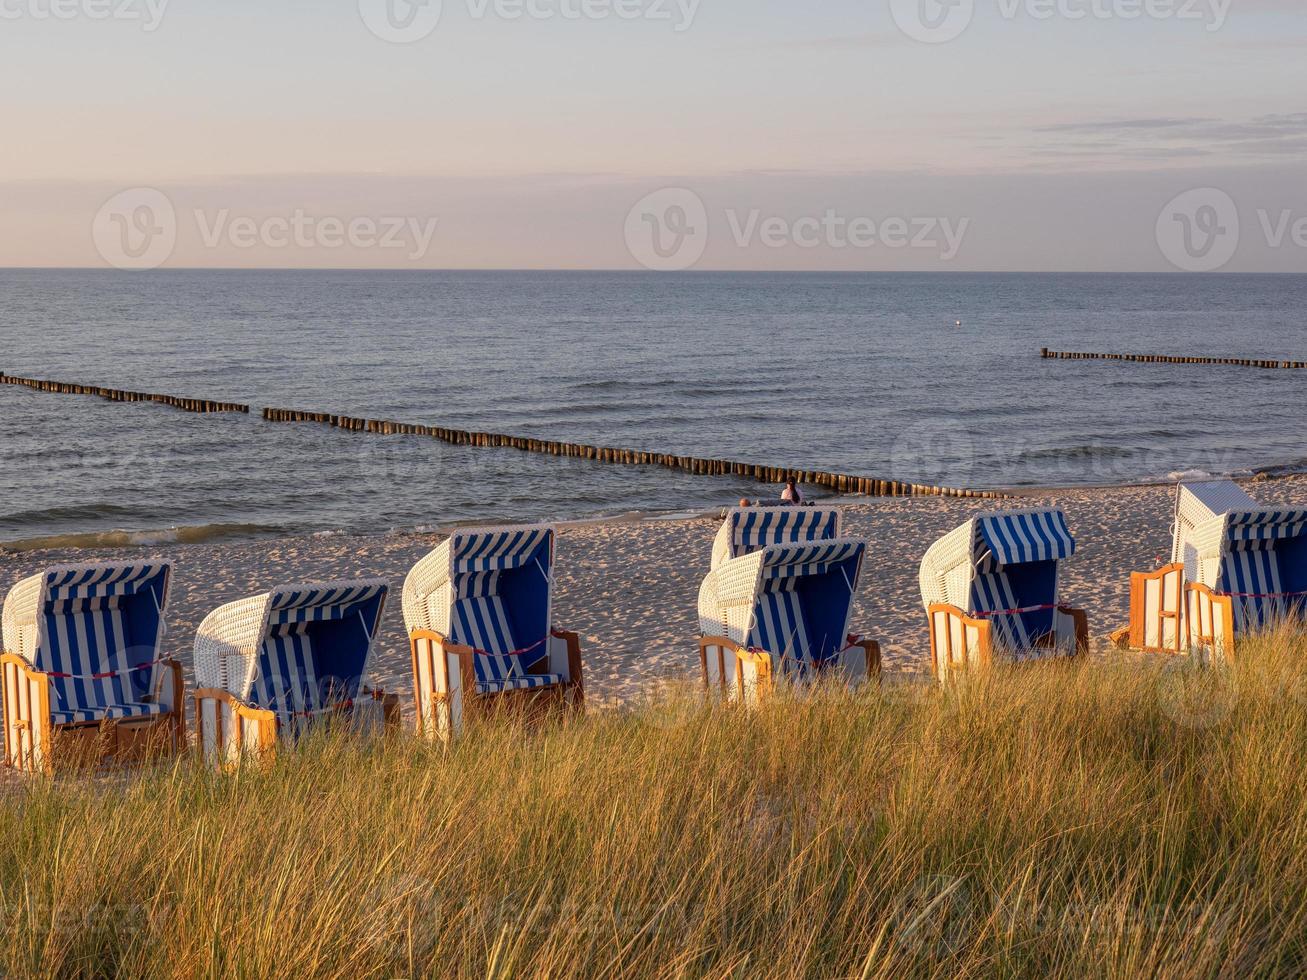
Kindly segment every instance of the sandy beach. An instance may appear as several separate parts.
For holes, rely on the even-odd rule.
[[[707,570],[716,517],[565,524],[559,531],[555,623],[582,636],[588,693],[593,703],[613,704],[636,696],[652,682],[697,675],[697,592]],[[38,551],[0,557],[0,590],[48,565],[124,559],[167,558],[175,563],[166,649],[188,666],[195,629],[209,611],[221,604],[277,585],[376,576],[393,584],[374,664],[374,680],[411,702],[411,675],[398,593],[408,569],[442,539],[438,534],[328,535],[151,548]],[[934,540],[986,506],[979,502],[936,498],[887,498],[845,504],[845,532],[870,542],[854,618],[854,629],[882,642],[888,672],[928,673],[928,643],[917,580],[920,557]],[[1012,502],[1012,506],[1056,505],[1064,508],[1078,543],[1078,554],[1064,566],[1063,600],[1087,609],[1096,646],[1127,619],[1129,574],[1169,558],[1172,486],[1047,490]],[[1258,481],[1252,493],[1269,505],[1307,500],[1307,476]]]

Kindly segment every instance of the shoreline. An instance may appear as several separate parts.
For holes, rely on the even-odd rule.
[[[555,623],[581,634],[587,689],[596,705],[622,703],[642,695],[652,685],[699,676],[697,598],[719,522],[716,511],[675,516],[559,521]],[[206,614],[221,604],[283,584],[370,577],[384,578],[392,584],[372,670],[377,683],[399,694],[411,711],[412,679],[399,595],[407,570],[446,536],[441,531],[425,530],[370,534],[322,533],[202,543],[38,550],[7,556],[0,564],[0,596],[22,578],[50,565],[122,559],[171,559],[175,564],[165,647],[189,669],[195,629]],[[929,675],[929,644],[918,584],[919,562],[929,545],[978,511],[996,509],[993,501],[936,497],[888,497],[833,501],[845,514],[845,533],[868,540],[867,556],[852,623],[852,630],[882,643],[887,674]],[[1062,599],[1087,610],[1096,648],[1103,649],[1106,635],[1127,621],[1130,572],[1153,569],[1159,558],[1169,559],[1173,498],[1169,484],[1101,489],[1080,488],[1031,492],[1019,504],[1062,506],[1078,543],[1077,555],[1066,563],[1061,588]],[[1307,475],[1257,479],[1253,495],[1268,505],[1302,504],[1307,498]]]
[[[458,520],[405,528],[365,531],[337,528],[294,530],[265,525],[232,522],[132,530],[117,529],[44,535],[0,541],[0,557],[17,557],[35,553],[77,550],[93,551],[228,543],[342,536],[362,538],[420,535],[446,535],[457,529],[496,526],[501,522],[490,518]],[[954,498],[993,510],[1003,509],[1003,500],[1021,501],[1089,491],[1106,492],[1174,487],[1180,480],[1170,479],[1120,483],[974,488],[1003,495],[997,498]],[[713,507],[634,511],[567,518],[543,518],[519,523],[545,523],[559,527],[586,527],[604,524],[639,524],[718,517],[733,501]],[[873,504],[878,501],[942,499],[928,494],[889,496],[850,494],[832,494],[807,498],[819,506],[844,507]],[[1282,471],[1284,466],[1271,466],[1235,475],[1193,475],[1193,479],[1231,479],[1240,484],[1263,484],[1294,479],[1307,473]]]

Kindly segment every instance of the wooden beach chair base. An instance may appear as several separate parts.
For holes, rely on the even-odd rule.
[[[932,673],[942,682],[955,673],[990,668],[996,659],[992,622],[988,619],[972,617],[956,606],[936,603],[927,609],[930,628]],[[1032,642],[1033,660],[1051,659],[1038,654],[1045,650],[1051,651],[1054,657],[1061,646],[1061,637],[1069,635],[1073,638],[1072,656],[1082,656],[1089,651],[1088,617],[1084,610],[1060,606],[1055,613],[1055,630]]]
[[[108,766],[141,764],[172,756],[184,748],[185,732],[181,664],[169,659],[161,664],[168,671],[165,681],[171,688],[173,710],[146,718],[53,724],[50,705],[51,677],[32,668],[22,657],[7,653],[0,657],[0,672],[3,676],[3,699],[5,734],[5,764],[24,772],[52,775],[65,771],[81,771]]]
[[[583,669],[579,636],[573,632],[551,631],[549,652],[527,667],[527,674],[557,673],[570,679],[560,684],[488,693],[480,692],[476,671],[477,652],[469,647],[453,643],[436,631],[416,630],[409,634],[414,675],[417,731],[420,735],[446,741],[461,734],[466,723],[501,717],[537,724],[555,717],[584,713]]]
[[[1186,597],[1183,563],[1174,563],[1149,573],[1133,573],[1131,579],[1130,621],[1128,626],[1112,634],[1112,640],[1118,646],[1141,652],[1177,654],[1185,653],[1189,645],[1185,612]]]
[[[281,735],[281,721],[275,712],[246,704],[229,692],[219,689],[201,689],[194,693],[198,747],[204,758],[223,768],[231,768],[248,759],[265,765],[274,758]],[[382,733],[387,734],[398,730],[401,722],[400,697],[377,690],[365,690],[363,698],[365,704],[375,716],[379,711]],[[358,707],[357,703],[351,706],[341,706],[338,713],[342,717],[348,716]]]
[[[729,638],[720,636],[706,636],[700,638],[700,657],[705,689],[710,692],[717,692],[726,702],[754,706],[774,692],[776,681],[772,655],[766,652],[747,649]],[[852,684],[868,680],[879,682],[881,671],[881,649],[876,641],[858,640],[842,653],[840,665],[823,672],[833,678]]]

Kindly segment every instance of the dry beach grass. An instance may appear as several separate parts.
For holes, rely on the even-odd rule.
[[[1307,742],[1307,643],[1285,635],[1254,644],[1231,670],[1193,670],[1164,658],[1054,664],[997,672],[944,691],[923,684],[775,701],[754,714],[701,704],[690,692],[532,731],[490,720],[450,750],[403,735],[365,745],[328,733],[266,767],[219,776],[189,760],[110,783],[75,779],[31,782],[0,809],[0,900],[5,911],[0,966],[6,975],[251,976],[839,976],[1292,976],[1307,970],[1307,788],[1301,762]]]

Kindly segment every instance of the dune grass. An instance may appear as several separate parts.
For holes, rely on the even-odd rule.
[[[700,706],[691,695],[525,733],[508,722],[484,724],[451,750],[404,736],[369,744],[325,734],[265,769],[218,776],[190,760],[112,781],[70,778],[26,783],[0,806],[1,970],[7,975],[252,976],[1095,976],[1291,976],[1307,967],[1307,645],[1283,637],[1247,648],[1236,669],[1200,672],[1160,659],[1048,665],[995,673],[944,691],[887,684],[883,691],[777,700],[756,713]]]

